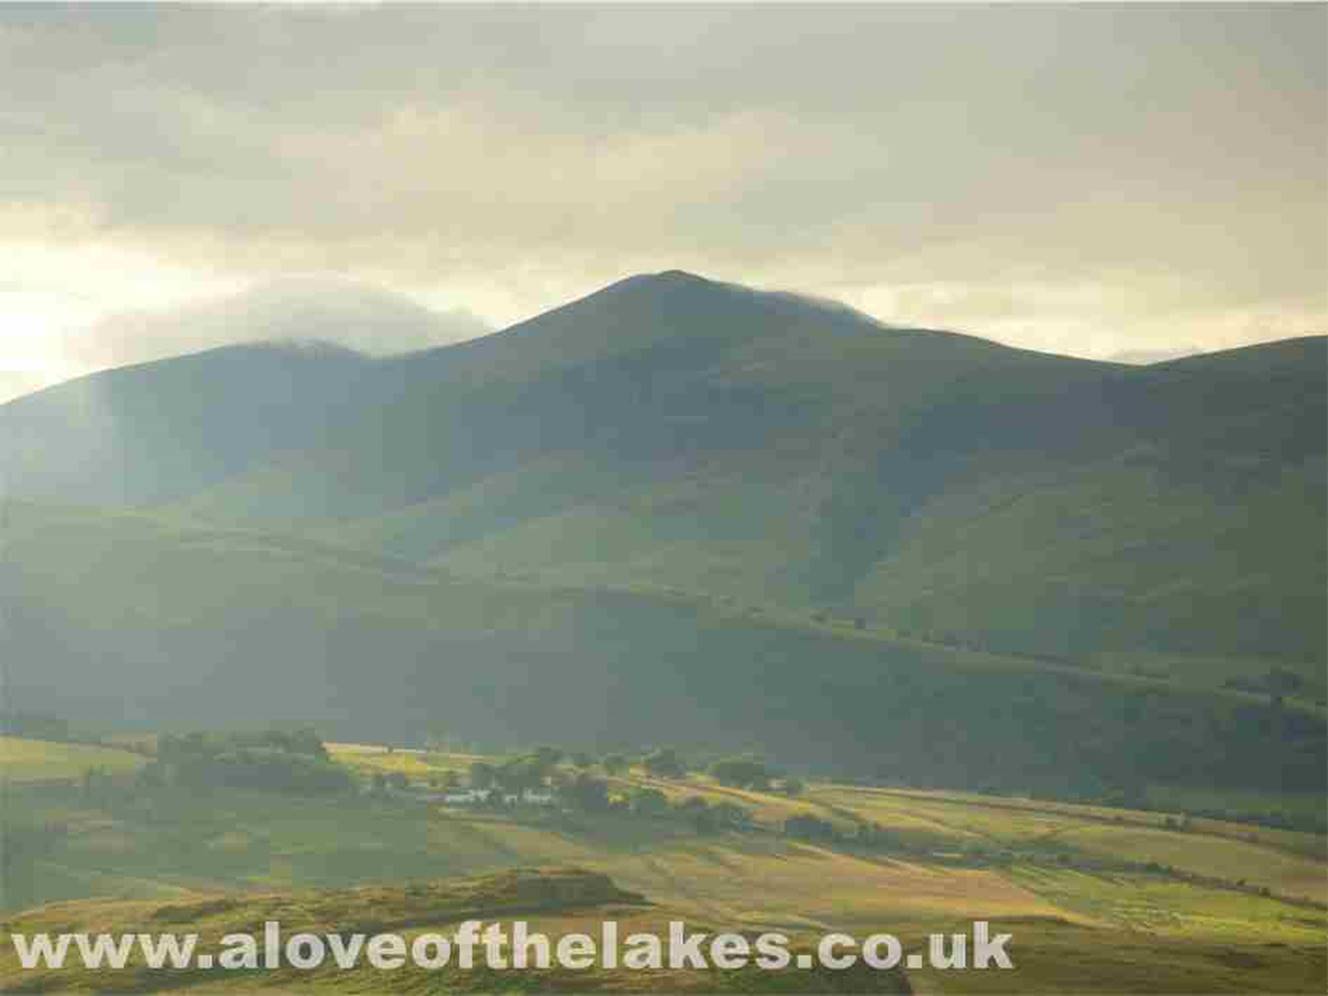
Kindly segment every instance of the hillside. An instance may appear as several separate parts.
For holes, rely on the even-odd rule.
[[[950,333],[889,327],[839,306],[668,272],[634,277],[498,334],[393,360],[368,361],[348,354],[246,346],[95,376],[4,407],[11,436],[9,477],[14,494],[66,501],[177,502],[194,514],[223,520],[257,516],[372,552],[486,577],[518,576],[552,584],[652,591],[863,618],[909,635],[1013,652],[1084,658],[1107,652],[1270,659],[1316,681],[1326,654],[1320,610],[1325,582],[1325,339],[1295,340],[1135,369],[1028,352]]]
[[[941,992],[1101,990],[1106,992],[1311,991],[1324,969],[1324,837],[1160,813],[960,793],[869,788],[811,780],[800,794],[724,786],[701,774],[662,779],[634,766],[608,777],[609,791],[620,801],[659,789],[673,804],[649,813],[623,803],[593,812],[570,809],[438,805],[410,788],[386,792],[372,788],[371,770],[395,770],[421,790],[442,772],[466,771],[476,755],[389,751],[381,745],[331,745],[333,758],[359,771],[361,789],[328,797],[219,787],[204,797],[183,787],[140,780],[14,787],[4,818],[5,840],[28,860],[11,864],[0,899],[5,931],[136,930],[198,931],[205,952],[223,935],[278,919],[287,938],[297,931],[451,933],[460,920],[524,920],[552,937],[618,920],[621,937],[682,919],[691,930],[779,931],[804,951],[825,931],[896,932],[911,952],[929,931],[963,929],[976,917],[1013,934],[1014,975],[908,969],[907,973],[820,976],[797,972],[514,974],[436,970],[427,979],[456,990],[509,988],[631,990],[658,985],[673,991],[914,991]],[[280,987],[360,991],[376,987],[365,970],[219,976],[215,970],[150,972],[136,964],[115,977],[128,989],[214,988],[220,979]],[[21,970],[9,946],[0,955],[0,984],[8,989],[105,988],[105,978],[76,970]],[[752,819],[725,829],[693,820],[685,801],[711,808],[738,807]],[[788,831],[792,816],[817,820],[827,831],[815,840]],[[423,988],[427,978],[407,966],[392,977],[395,989]],[[64,761],[52,753],[52,775]]]
[[[411,939],[426,932],[451,936],[462,922],[473,920],[486,923],[524,921],[531,931],[555,939],[570,932],[598,932],[597,924],[608,918],[617,922],[624,938],[642,930],[668,937],[668,918],[694,912],[673,907],[655,908],[642,896],[617,888],[608,877],[575,868],[521,870],[465,879],[314,893],[278,893],[244,896],[196,896],[184,902],[73,903],[21,915],[6,926],[25,932],[49,928],[50,911],[68,928],[71,916],[86,930],[121,922],[150,923],[161,929],[190,929],[200,933],[200,949],[219,950],[221,937],[275,919],[288,931],[395,933]],[[575,970],[558,966],[528,971],[489,969],[482,961],[482,948],[474,968],[459,968],[456,956],[442,969],[409,965],[387,976],[396,987],[438,986],[441,975],[449,991],[490,992],[495,988],[544,991],[635,990],[643,984],[666,982],[670,992],[788,992],[810,983],[820,992],[851,992],[912,993],[902,970],[872,971],[860,965],[855,970],[836,972],[817,967],[812,973],[761,972],[753,965],[744,970],[630,971],[622,967]],[[384,977],[362,961],[355,969],[341,970],[330,959],[322,969],[231,972],[229,983],[258,982],[264,990],[363,991],[363,987],[380,988]],[[122,970],[116,981],[135,989],[210,989],[217,985],[218,973],[199,968],[155,972],[140,963]],[[25,972],[17,968],[8,952],[0,958],[0,979],[64,990],[99,989],[105,982],[97,973],[78,968]]]
[[[747,746],[869,777],[1091,793],[1159,784],[1322,792],[1324,756],[1325,338],[1296,340],[1137,368],[1032,353],[953,333],[890,327],[837,305],[723,284],[675,271],[634,277],[500,333],[403,357],[371,359],[341,349],[270,344],[230,347],[87,377],[0,407],[10,501],[0,576],[9,616],[5,653],[23,706],[139,722],[307,718],[342,736],[420,738],[441,727],[484,742],[584,739],[599,744],[676,740]]]
[[[344,402],[370,361],[355,352],[317,342],[236,345],[120,368],[75,379],[0,406],[0,461],[8,495],[91,504],[138,504],[181,499],[243,472],[268,455],[307,446],[333,407]]]
[[[10,512],[0,576],[8,606],[7,675],[11,707],[87,721],[179,726],[299,720],[345,739],[420,741],[437,732],[483,744],[573,742],[605,748],[672,742],[734,750],[756,747],[792,765],[894,781],[1094,796],[1150,786],[1321,792],[1328,737],[1321,710],[1195,680],[1164,680],[916,641],[831,620],[823,623],[733,606],[631,593],[473,580],[287,534],[126,512],[112,514],[17,505]]]

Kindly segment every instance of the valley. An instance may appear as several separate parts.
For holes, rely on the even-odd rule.
[[[501,766],[514,758],[330,743],[330,757],[353,773],[358,789],[325,797],[230,789],[199,794],[133,779],[128,753],[116,776],[92,785],[66,775],[63,746],[10,739],[3,743],[6,843],[37,847],[21,877],[8,865],[4,920],[8,931],[162,923],[215,937],[246,922],[278,914],[288,928],[356,929],[371,908],[375,922],[417,932],[458,922],[433,896],[503,871],[579,869],[606,875],[614,887],[642,897],[644,906],[607,898],[585,909],[552,907],[533,921],[551,932],[572,930],[608,913],[647,930],[679,917],[701,929],[782,930],[801,944],[830,929],[863,935],[886,929],[907,940],[977,918],[1014,933],[1014,974],[908,972],[914,991],[959,992],[1056,990],[1186,992],[1230,986],[1247,971],[1268,991],[1301,991],[1324,967],[1321,939],[1328,926],[1328,852],[1325,837],[1150,811],[1087,807],[1022,798],[854,786],[812,779],[796,793],[726,786],[701,771],[663,778],[634,763],[622,770],[608,757],[584,769],[565,759],[548,770],[558,782],[593,770],[609,787],[607,808],[443,805],[426,799],[439,778],[467,779],[477,762]],[[690,817],[632,809],[649,789],[658,789],[677,808],[688,798],[749,813],[745,827],[703,826]],[[103,987],[97,976],[21,970],[9,950],[0,956],[0,978],[8,989]],[[355,989],[359,973],[287,973],[278,980],[283,987]],[[682,988],[779,987],[781,972],[732,979],[681,977]],[[152,973],[153,989],[216,984],[204,973]],[[790,817],[812,817],[829,828],[821,838],[789,835]],[[588,979],[537,975],[511,984],[581,989]],[[447,973],[448,988],[486,988],[496,978]],[[849,992],[889,985],[888,979],[851,976]],[[51,758],[46,780],[33,780],[41,745]],[[41,841],[22,837],[21,821],[48,828]],[[499,902],[474,914],[503,917]],[[839,991],[833,978],[817,979],[823,991]],[[400,773],[386,789],[373,775]],[[1071,976],[1063,953],[1078,950]],[[626,979],[603,978],[593,985],[615,987]]]

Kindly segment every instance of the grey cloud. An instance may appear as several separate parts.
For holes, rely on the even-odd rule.
[[[492,330],[484,321],[463,310],[436,312],[404,296],[349,282],[324,278],[301,278],[271,282],[237,295],[179,309],[110,315],[91,328],[69,334],[64,350],[80,367],[97,368],[151,360],[228,343],[321,340],[370,354],[405,352],[476,337]]]
[[[646,6],[339,7],[0,7],[0,87],[10,107],[0,118],[0,196],[15,204],[76,204],[89,224],[47,238],[110,239],[202,268],[339,270],[401,285],[541,282],[575,288],[637,268],[677,265],[739,279],[792,279],[801,291],[884,283],[1095,283],[1115,286],[1143,312],[1279,304],[1293,310],[1328,311],[1321,283],[1328,252],[1322,217],[1328,202],[1328,60],[1322,46],[1328,11],[1316,6]]]

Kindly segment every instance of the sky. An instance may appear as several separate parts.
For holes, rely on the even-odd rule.
[[[335,284],[460,316],[428,333],[445,339],[515,322],[634,272],[680,268],[719,279],[840,299],[887,322],[951,328],[1030,348],[1135,361],[1328,330],[1328,5],[660,6],[609,6],[0,6],[0,399],[97,368],[218,344],[245,333],[224,317],[229,296]],[[381,331],[357,329],[355,346],[383,352],[418,345],[419,328],[388,320]]]

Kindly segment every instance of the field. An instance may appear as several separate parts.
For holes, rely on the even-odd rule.
[[[693,796],[741,804],[753,817],[747,830],[701,833],[675,820],[631,814],[472,810],[429,803],[404,792],[318,799],[235,789],[201,795],[175,789],[146,790],[124,777],[90,791],[79,783],[83,764],[128,772],[142,760],[124,751],[6,739],[6,768],[23,776],[7,785],[5,906],[8,930],[36,930],[40,924],[131,924],[202,910],[222,896],[235,921],[253,922],[259,908],[280,902],[307,909],[311,889],[379,889],[379,906],[476,875],[520,868],[577,868],[607,875],[615,887],[642,895],[650,905],[614,915],[645,927],[675,918],[712,929],[784,931],[801,943],[832,929],[864,936],[885,929],[916,945],[929,931],[961,929],[976,918],[1013,933],[1014,975],[910,970],[908,983],[924,992],[1039,991],[1314,991],[1325,975],[1324,942],[1328,935],[1328,865],[1324,837],[1150,812],[977,795],[811,782],[799,797],[721,786],[705,775],[660,780],[634,768],[609,779],[612,792],[657,786],[675,799]],[[399,772],[421,789],[446,772],[465,772],[476,756],[335,743],[331,752],[367,785],[375,772]],[[788,979],[600,977],[565,978],[541,976],[541,987],[779,988]],[[784,820],[801,812],[840,825],[874,823],[882,835],[880,846],[798,840],[779,832]],[[74,973],[39,980],[18,968],[9,950],[0,957],[0,984],[87,988],[97,980]],[[317,919],[329,929],[359,921],[357,891],[323,899]],[[554,934],[607,915],[599,907],[548,911],[541,920]],[[284,987],[363,988],[365,978],[319,974],[274,980]],[[420,930],[446,920],[419,909],[401,914],[402,930]],[[153,979],[155,986],[190,987],[204,980],[186,973]],[[448,988],[485,988],[494,979],[447,977]],[[816,991],[841,991],[848,978],[816,978]],[[849,987],[892,986],[895,980],[857,978]],[[198,915],[205,934],[225,921]],[[274,979],[227,980],[238,988]]]
[[[0,735],[0,781],[18,783],[69,779],[79,777],[89,769],[101,769],[111,774],[123,774],[134,770],[146,761],[142,756],[127,751],[98,745],[78,744],[36,740]]]

